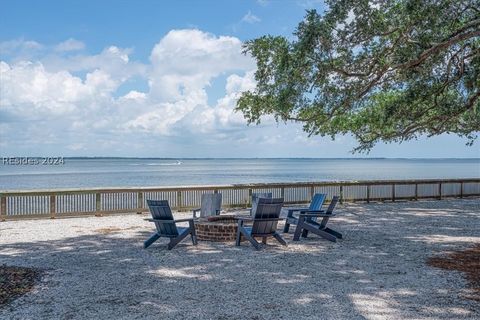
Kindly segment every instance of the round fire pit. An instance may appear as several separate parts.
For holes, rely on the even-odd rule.
[[[198,240],[209,241],[222,242],[231,241],[235,241],[236,237],[237,229],[237,220],[235,215],[222,215],[218,216],[214,216],[202,218],[195,222],[195,227]]]

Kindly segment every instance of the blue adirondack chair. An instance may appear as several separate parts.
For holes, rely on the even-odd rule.
[[[251,215],[256,209],[258,203],[258,199],[261,198],[270,198],[270,200],[273,196],[273,194],[271,193],[252,193],[252,197],[251,201],[252,203],[252,207],[250,210]]]
[[[201,208],[199,208],[193,209],[193,217],[196,218],[197,216],[197,212],[200,212],[200,217],[206,217],[215,215],[219,215],[221,211],[222,199],[222,194],[220,193],[214,193],[212,194],[202,194],[201,201]]]
[[[335,216],[334,210],[339,198],[338,196],[334,196],[329,206],[326,211],[321,210],[317,211],[300,211],[300,213],[297,226],[295,230],[293,240],[298,242],[300,238],[300,234],[304,232],[304,231],[311,232],[335,243],[337,239],[341,239],[343,238],[342,234],[332,229],[327,227],[328,220]],[[322,220],[319,224],[317,221],[312,220],[312,218],[322,218]]]
[[[156,232],[152,234],[150,238],[144,242],[144,248],[148,247],[157,240],[162,237],[169,238],[170,242],[168,243],[167,248],[169,250],[173,249],[177,244],[190,235],[193,243],[196,246],[197,242],[194,222],[193,218],[174,220],[169,204],[167,200],[146,200],[153,219],[145,219],[148,221],[155,222]],[[189,227],[177,227],[176,222],[186,222],[189,221]]]
[[[291,224],[296,225],[298,224],[298,217],[294,217],[294,212],[304,212],[306,213],[310,211],[316,211],[321,210],[321,208],[326,198],[326,194],[322,194],[318,193],[313,196],[313,197],[309,206],[310,207],[289,207],[288,210],[283,232],[288,233]],[[305,232],[304,236],[307,236],[308,232]],[[317,218],[312,218],[313,221]]]
[[[267,237],[273,237],[284,246],[288,245],[276,230],[277,226],[279,220],[284,220],[279,217],[280,215],[283,204],[283,198],[259,198],[255,211],[253,212],[253,216],[247,217],[238,217],[238,225],[236,241],[236,246],[240,246],[241,238],[243,235],[258,251],[260,248],[260,244],[255,239],[255,237],[262,237],[262,244],[267,244]],[[245,221],[253,222],[251,226],[244,226]]]

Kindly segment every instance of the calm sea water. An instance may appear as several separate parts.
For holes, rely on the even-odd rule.
[[[291,182],[346,180],[436,178],[480,178],[480,159],[120,159],[73,159],[65,158],[65,163],[61,165],[8,165],[0,164],[0,190],[109,187],[210,185],[223,184]]]

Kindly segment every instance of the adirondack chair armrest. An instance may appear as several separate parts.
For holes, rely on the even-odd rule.
[[[300,214],[304,214],[315,213],[315,214],[319,213],[323,213],[326,211],[324,210],[311,210],[307,208],[305,209],[300,210]]]
[[[146,218],[148,219],[143,219],[146,221],[158,223],[162,224],[173,223],[176,221],[174,220],[166,220],[160,219]]]
[[[252,221],[254,220],[253,217],[249,216],[236,216],[235,219],[239,220],[243,220]]]
[[[192,221],[195,219],[191,218],[187,218],[183,219],[173,220],[176,222],[185,222]]]
[[[294,212],[301,212],[303,210],[307,210],[310,208],[306,207],[290,207],[292,208],[287,208],[287,218],[294,217]]]
[[[288,207],[284,208],[287,209],[289,214],[295,212],[300,211],[304,211],[310,209],[307,207]]]
[[[309,213],[300,213],[299,217],[332,217],[336,215],[336,213],[327,213],[324,211],[309,211]]]
[[[282,221],[286,218],[263,218],[261,219],[252,219],[252,221]]]
[[[236,216],[238,227],[242,227],[244,223],[244,221],[249,221],[249,222],[253,221],[253,218],[250,216]]]

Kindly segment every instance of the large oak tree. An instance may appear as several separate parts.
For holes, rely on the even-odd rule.
[[[480,129],[480,0],[406,0],[388,1],[343,0],[339,1],[327,1],[328,8],[325,13],[319,15],[315,10],[307,11],[305,18],[298,26],[291,41],[285,37],[269,35],[245,42],[245,54],[253,56],[257,64],[255,90],[243,92],[236,106],[250,123],[258,123],[263,115],[274,115],[277,121],[298,121],[304,123],[304,130],[312,135],[327,135],[333,138],[339,134],[352,134],[358,141],[357,151],[368,151],[378,142],[402,142],[424,135],[432,136],[444,133],[453,133],[466,138],[467,144],[472,144]]]

